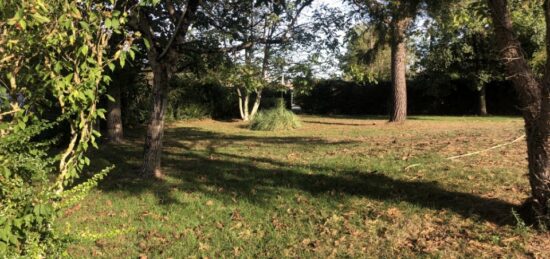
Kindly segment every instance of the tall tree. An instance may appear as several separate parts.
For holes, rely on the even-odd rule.
[[[296,42],[298,37],[303,40],[304,26],[298,24],[298,20],[304,9],[314,1],[312,0],[274,1],[258,0],[245,0],[232,2],[214,2],[205,9],[210,25],[220,41],[220,50],[231,54],[232,62],[237,65],[238,69],[228,69],[241,77],[249,79],[247,83],[231,83],[236,90],[239,98],[239,110],[242,119],[246,121],[252,119],[257,112],[260,105],[263,90],[269,82],[274,80],[272,73],[273,54],[279,49]],[[251,108],[249,104],[253,94],[255,98]]]
[[[123,139],[122,109],[121,108],[121,88],[118,82],[114,82],[107,87],[107,94],[113,99],[108,101],[107,108],[106,120],[107,124],[107,137],[110,142],[115,143],[120,143]]]
[[[133,19],[129,24],[136,30],[140,31],[147,46],[147,56],[149,65],[153,73],[152,96],[152,106],[145,140],[143,160],[141,171],[142,175],[160,178],[162,175],[161,165],[162,143],[164,132],[165,117],[167,102],[167,92],[169,87],[169,83],[175,71],[178,60],[182,57],[183,53],[177,48],[186,42],[186,37],[193,22],[195,21],[196,13],[202,0],[175,1],[171,0],[165,0],[158,3],[146,4],[139,2],[140,6],[139,11],[134,14]]]
[[[491,81],[499,80],[502,69],[498,61],[498,54],[493,48],[494,42],[493,35],[486,30],[490,25],[489,19],[480,8],[480,2],[474,1],[460,1],[431,16],[425,23],[425,29],[422,38],[417,45],[417,51],[420,58],[416,65],[421,69],[422,73],[430,81],[433,88],[449,87],[449,81],[456,79],[466,79],[469,83],[469,87],[478,92],[478,115],[487,115],[486,96],[486,84]]]
[[[407,64],[407,46],[408,30],[420,12],[440,9],[451,1],[421,0],[391,0],[387,1],[369,0],[352,0],[359,8],[358,13],[367,19],[367,24],[373,25],[379,33],[379,43],[374,46],[378,47],[382,47],[385,41],[389,42],[391,49],[391,70],[392,92],[392,107],[389,122],[405,122],[407,115],[407,86],[406,82]]]
[[[355,2],[367,16],[369,22],[376,27],[380,34],[380,41],[376,46],[384,46],[382,40],[389,40],[391,51],[391,71],[392,93],[392,107],[390,115],[390,122],[405,122],[407,114],[407,89],[406,85],[407,55],[407,30],[415,18],[421,1],[415,0],[411,1],[395,0],[387,1],[365,0],[361,1],[355,0]],[[389,37],[385,36],[387,32]]]
[[[138,43],[131,46],[125,46],[125,48],[133,50],[129,66],[125,62],[117,64],[116,69],[110,73],[111,77],[116,78],[116,80],[111,81],[107,87],[107,99],[106,108],[107,112],[105,117],[107,129],[106,134],[107,140],[112,143],[120,143],[124,138],[122,106],[123,92],[127,88],[124,86],[135,85],[136,75],[141,68],[141,65],[144,58],[143,51]],[[115,53],[117,52],[116,46],[120,45],[121,37],[115,34],[110,41],[110,52]],[[126,1],[117,1],[114,10],[124,10]],[[125,55],[124,53],[120,53],[120,55]]]
[[[389,81],[391,77],[391,52],[389,47],[386,43],[382,46],[377,46],[377,44],[381,44],[378,38],[380,36],[373,27],[361,23],[356,25],[349,31],[347,36],[348,42],[347,51],[341,59],[341,67],[344,72],[344,79],[353,80],[359,82],[368,82]]]
[[[529,65],[515,31],[507,0],[487,0],[490,10],[499,50],[508,76],[512,81],[521,102],[526,133],[529,168],[529,179],[532,191],[531,205],[540,223],[550,227],[550,138],[550,55],[546,56],[546,63],[542,78],[538,78]],[[550,0],[545,0],[541,7],[544,11],[546,26],[546,53],[550,53]]]

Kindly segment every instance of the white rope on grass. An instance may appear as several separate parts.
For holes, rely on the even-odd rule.
[[[475,155],[481,153],[495,149],[505,146],[510,145],[523,139],[526,135],[525,134],[517,138],[512,141],[500,144],[483,150],[478,151],[460,155],[448,157],[445,159],[450,160]]]
[[[523,139],[527,135],[523,134],[525,135],[520,136],[512,141],[504,143],[485,149],[478,151],[460,155],[448,157],[444,159],[448,160],[451,160],[464,157],[470,156],[478,154],[495,149],[505,146],[510,145]],[[420,163],[415,163],[417,164],[412,164],[404,168],[404,170],[423,165]]]

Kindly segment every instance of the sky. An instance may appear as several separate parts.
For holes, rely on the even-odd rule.
[[[314,0],[310,7],[306,8],[299,19],[298,24],[302,23],[306,23],[310,21],[314,10],[318,9],[323,5],[332,8],[336,8],[346,14],[353,9],[347,1],[337,0]],[[323,50],[326,61],[323,65],[315,68],[315,76],[321,78],[330,78],[335,76],[337,77],[342,76],[342,72],[334,55],[327,50]],[[341,54],[345,54],[347,45],[344,39],[347,32],[353,24],[359,21],[352,21],[347,27],[332,32],[338,35],[340,46],[339,51]],[[426,21],[426,17],[419,15],[414,23],[415,30],[422,30],[423,28],[422,24]],[[303,60],[307,58],[310,53],[299,52],[291,55],[295,61]],[[417,42],[422,40],[423,33],[422,35],[421,33],[411,37],[412,42]]]
[[[349,10],[349,6],[343,1],[339,0],[314,0],[312,4],[308,8],[304,9],[303,13],[299,19],[298,24],[307,23],[311,21],[314,11],[324,6],[332,8],[337,8],[343,12],[347,12]],[[324,60],[321,66],[315,67],[315,76],[322,78],[327,78],[331,77],[335,75],[337,76],[341,75],[341,71],[338,66],[338,63],[334,61],[334,56],[329,53],[329,50],[323,50],[320,52],[324,52]],[[310,53],[299,52],[291,55],[294,59],[294,61],[306,60]],[[341,30],[333,31],[332,32],[338,35],[339,42],[344,42],[344,37],[347,31],[347,28]],[[340,45],[340,52],[343,53],[345,52],[345,45]]]

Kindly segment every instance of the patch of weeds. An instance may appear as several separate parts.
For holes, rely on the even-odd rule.
[[[251,130],[264,131],[293,130],[301,127],[301,123],[299,119],[293,112],[286,109],[284,103],[284,99],[279,99],[277,105],[275,108],[264,111],[260,111],[254,118],[249,126]]]
[[[516,223],[514,230],[515,233],[524,237],[530,232],[530,229],[525,222],[519,213],[514,209],[512,209],[511,212],[513,216]]]

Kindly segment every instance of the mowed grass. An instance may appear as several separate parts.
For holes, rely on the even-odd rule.
[[[403,125],[386,124],[385,118],[361,118],[301,116],[303,128],[285,132],[257,132],[248,130],[243,123],[206,120],[173,122],[166,129],[163,167],[167,176],[164,181],[141,180],[136,177],[142,154],[142,132],[132,131],[125,145],[104,147],[94,156],[93,163],[97,169],[114,163],[117,167],[85,201],[65,212],[59,227],[79,240],[68,250],[73,257],[124,258],[173,258],[196,257],[220,258],[237,257],[321,257],[433,257],[438,258],[473,257],[527,257],[550,258],[550,236],[521,226],[511,212],[528,196],[529,190],[526,174],[526,149],[523,141],[484,153],[451,161],[444,158],[486,148],[512,140],[523,134],[522,120],[517,118],[439,117],[412,117]]]

